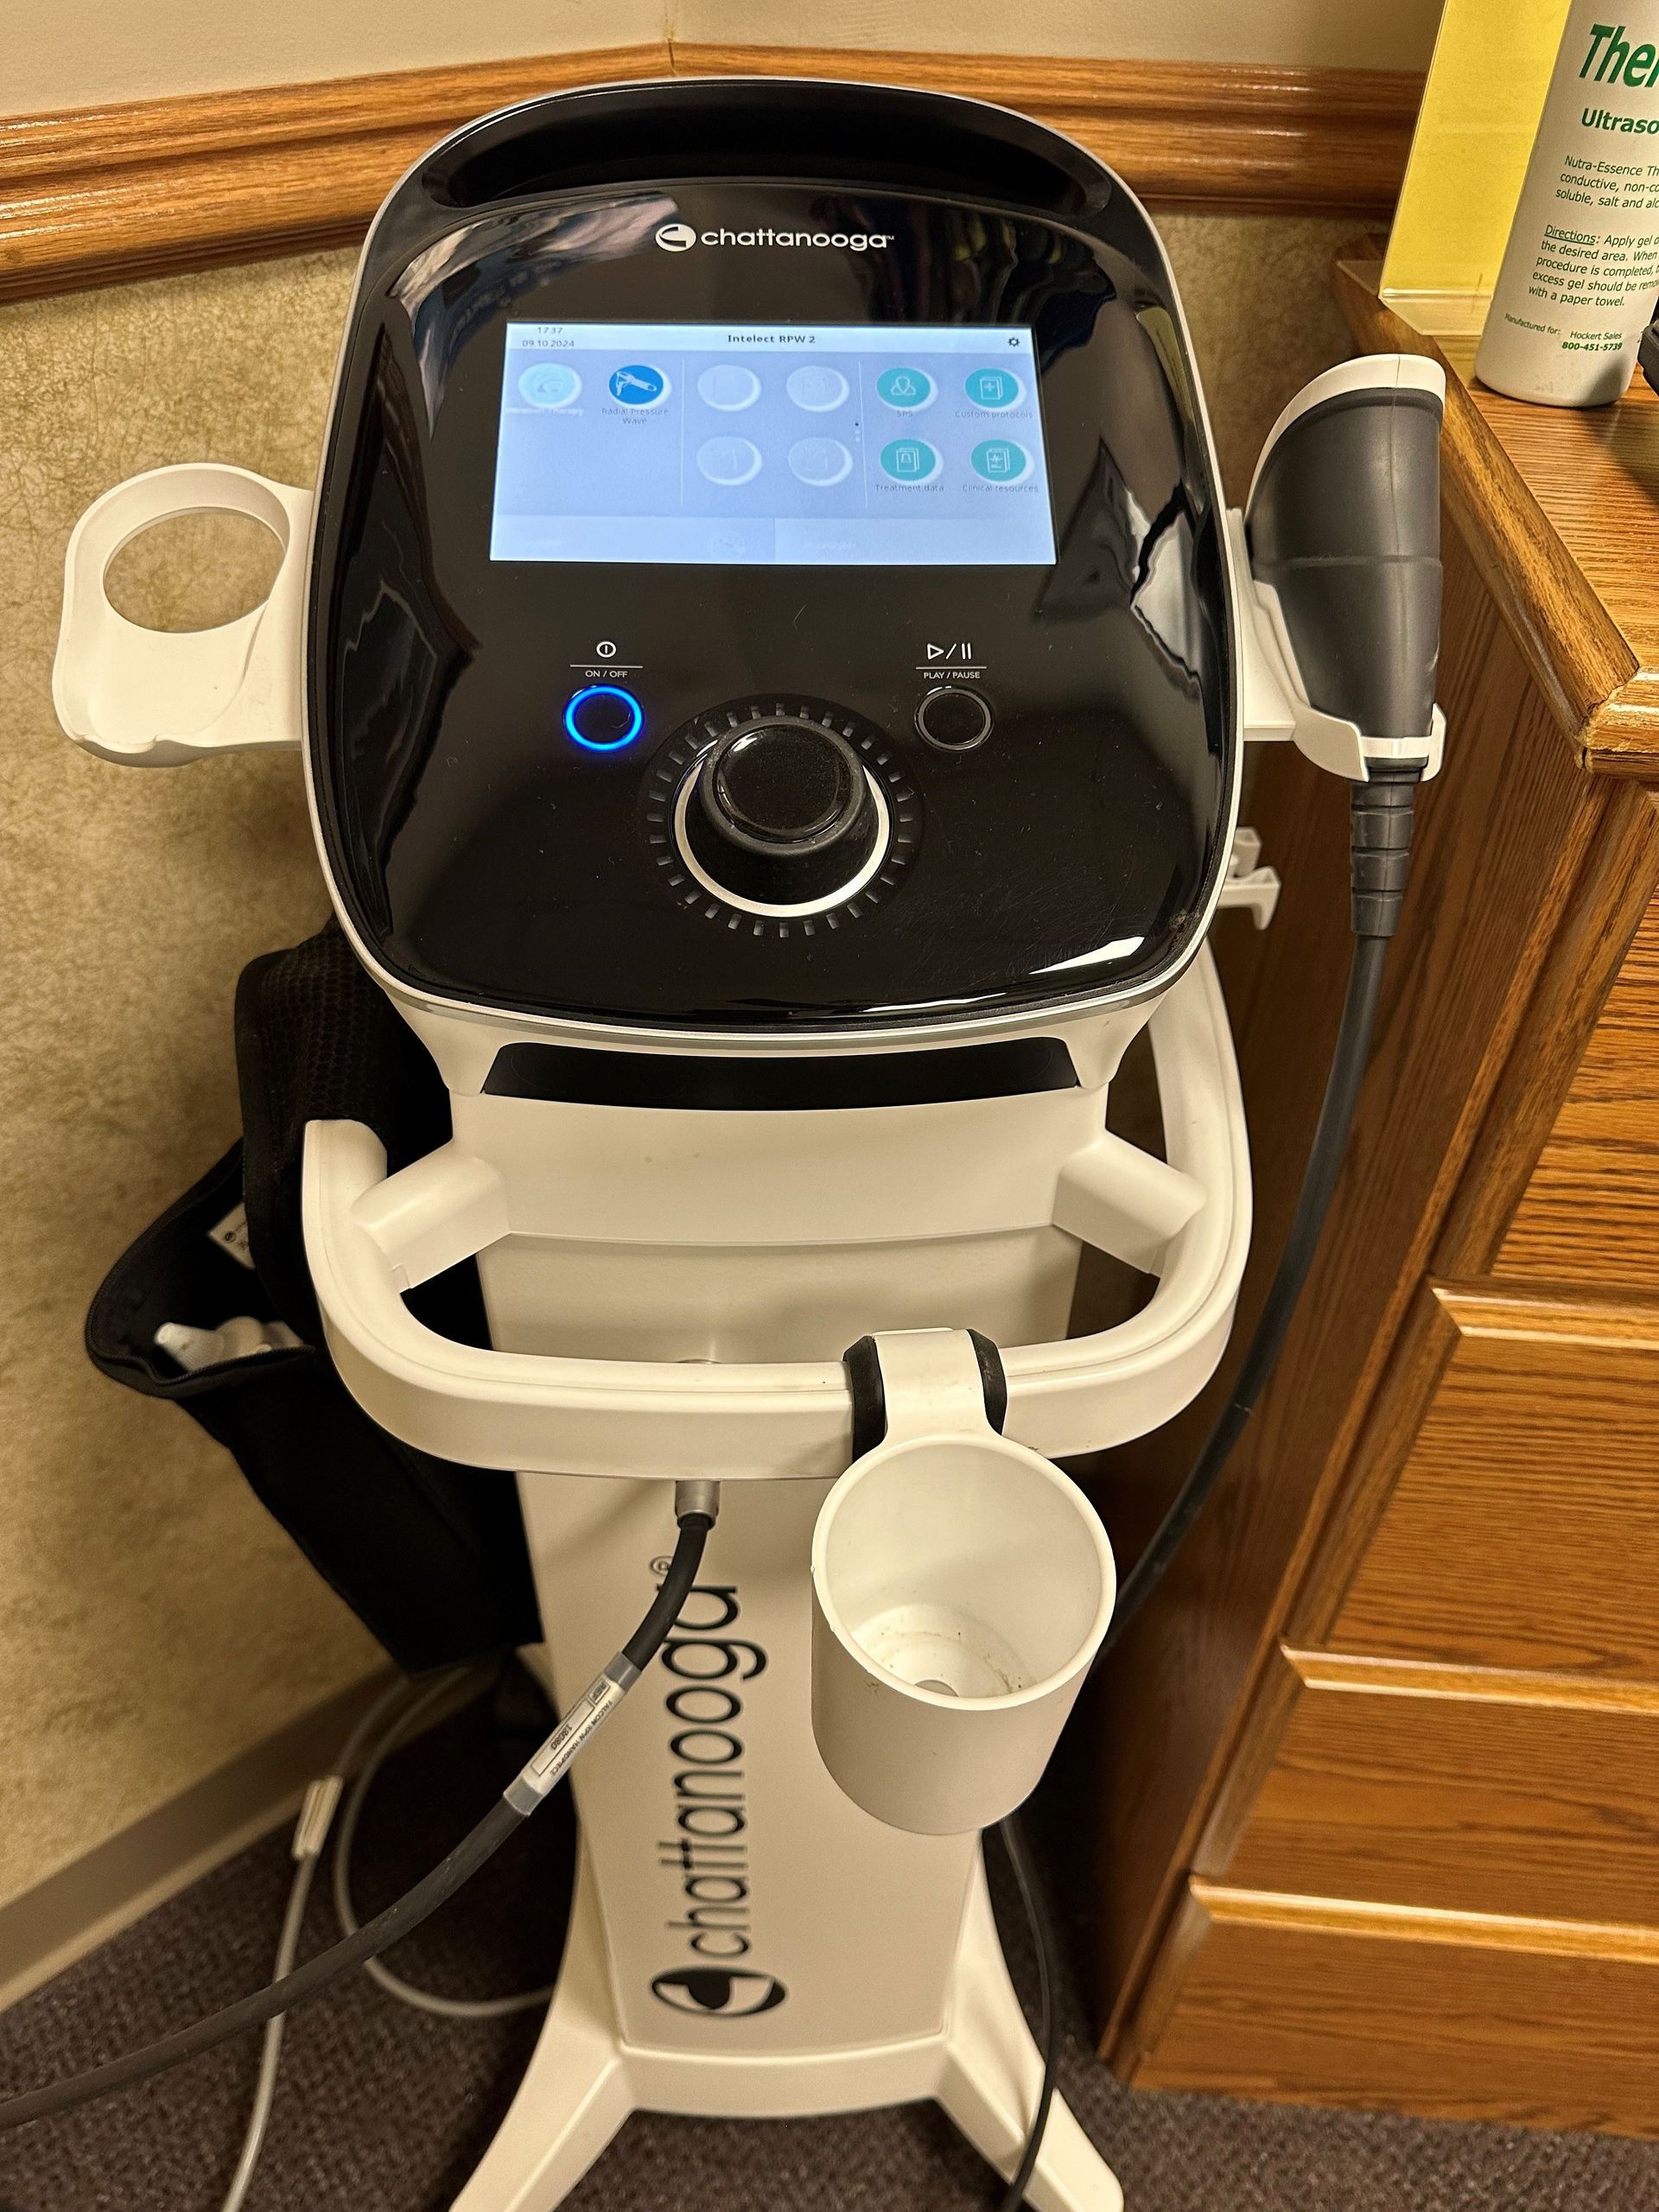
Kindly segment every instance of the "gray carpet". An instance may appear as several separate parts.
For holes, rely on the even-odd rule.
[[[1133,2212],[1659,2212],[1659,2147],[1605,2138],[1440,2124],[1125,2090],[1090,2056],[1074,2000],[1065,2087],[1082,2121],[1119,2171]],[[443,2212],[505,2111],[537,2031],[535,2016],[486,2024],[445,2022],[408,2010],[360,1978],[291,2022],[269,2144],[247,2212]],[[804,2122],[728,2123],[636,2117],[568,2202],[577,2212],[983,2212],[997,2200],[987,2171],[931,2107]],[[22,2088],[90,2064],[240,1994],[266,1978],[289,1874],[285,1834],[250,1850],[0,2018],[0,2084]],[[235,2160],[257,2061],[251,2038],[103,2103],[0,2139],[0,2212],[215,2212]],[[520,1679],[458,1715],[391,1764],[361,1832],[359,1903],[377,1907],[430,1865],[518,1764],[537,1718]],[[547,1979],[571,1856],[568,1816],[548,1808],[459,1899],[397,1955],[403,1972],[454,1995],[504,1991]],[[334,1923],[319,1882],[304,1953],[333,1939]],[[1009,1955],[1023,1982],[1029,1966],[1025,1933],[1004,1909]]]

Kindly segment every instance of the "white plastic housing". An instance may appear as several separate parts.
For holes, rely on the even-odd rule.
[[[1010,1436],[1053,1458],[1122,1442],[1166,1421],[1202,1388],[1225,1344],[1249,1243],[1250,1192],[1243,1111],[1224,1007],[1207,948],[1150,1014],[1166,1156],[1141,1153],[1106,1129],[1107,1075],[1060,1093],[832,1113],[671,1112],[454,1096],[455,1141],[391,1178],[375,1135],[358,1122],[313,1122],[307,1132],[302,1196],[308,1258],[333,1354],[348,1388],[378,1423],[419,1448],[477,1465],[635,1477],[833,1479],[847,1467],[852,1412],[840,1354],[855,1335],[947,1324],[979,1326],[1004,1349]],[[1077,1255],[1085,1243],[1117,1254],[1157,1279],[1156,1291],[1132,1319],[1089,1336],[1065,1335]],[[437,1335],[410,1313],[404,1294],[441,1269],[477,1254],[495,1345],[478,1348]],[[1096,1058],[1079,1037],[1078,1067]]]

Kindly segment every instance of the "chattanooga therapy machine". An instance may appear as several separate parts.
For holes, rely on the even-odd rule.
[[[1236,827],[1243,741],[1286,739],[1373,798],[1438,766],[1437,369],[1409,357],[1363,359],[1320,378],[1281,418],[1244,514],[1226,511],[1183,312],[1154,227],[1119,178],[1063,138],[993,107],[906,90],[740,79],[608,86],[531,103],[461,130],[415,167],[381,208],[361,257],[315,494],[216,463],[156,470],[106,494],[72,543],[55,697],[70,734],[108,760],[165,765],[265,745],[299,747],[338,923],[448,1085],[453,1136],[396,1172],[362,1122],[317,1120],[304,1139],[304,1246],[334,1362],[377,1424],[448,1460],[518,1471],[555,1700],[587,1750],[574,1777],[583,1848],[563,1974],[521,2090],[454,2212],[551,2212],[633,2109],[729,2115],[819,2113],[934,2097],[1006,2178],[1026,2142],[1041,2070],[992,1925],[979,1836],[1030,1794],[1109,1628],[1117,1574],[1102,1523],[1055,1461],[1139,1437],[1193,1399],[1226,1344],[1250,1231],[1246,1133],[1226,1016],[1205,937],[1220,903],[1270,911],[1274,883]],[[159,518],[213,508],[258,518],[285,549],[268,602],[210,632],[148,632],[110,607],[103,575],[120,545]],[[720,1516],[664,1656],[632,1696],[606,1662],[664,1575],[673,1516],[720,1490]],[[1122,2193],[1069,2112],[1054,2103],[1027,2193],[1039,2212],[1114,2212]],[[1155,1058],[1163,1146],[1141,1150],[1107,1127],[1109,1087],[1142,1031]],[[475,1260],[490,1342],[463,1344],[416,1318],[409,1294]],[[1141,1279],[1137,1310],[1096,1334],[1067,1333],[1085,1246]]]

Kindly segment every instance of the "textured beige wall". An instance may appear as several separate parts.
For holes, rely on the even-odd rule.
[[[776,0],[669,0],[672,33],[681,41],[745,42],[1173,60],[1193,64],[1261,62],[1412,70],[1427,68],[1440,13],[1440,0],[1166,0],[1154,8],[1140,0],[1038,0],[1015,10],[1004,0],[816,0],[812,7],[779,6]]]
[[[4,12],[3,64],[0,66],[0,113],[43,113],[114,102],[645,43],[664,37],[665,0],[478,0],[465,9],[442,0],[292,0],[279,7],[226,7],[218,0],[59,0],[49,7],[15,0]]]
[[[248,756],[173,770],[121,770],[79,754],[56,732],[48,690],[64,541],[79,512],[107,485],[147,466],[203,455],[240,462],[297,483],[311,480],[351,259],[329,255],[0,308],[0,868],[7,891],[0,950],[0,1902],[16,1894],[365,1672],[376,1650],[258,1509],[232,1466],[177,1409],[144,1401],[98,1377],[80,1351],[81,1317],[100,1275],[131,1237],[219,1154],[238,1127],[231,1041],[231,994],[245,960],[310,930],[324,911],[293,758]],[[1326,283],[1342,222],[1187,216],[1164,224],[1193,327],[1227,474],[1242,488],[1262,431],[1292,389],[1345,349]],[[123,559],[126,611],[181,626],[235,613],[260,570],[244,545],[214,549],[203,577],[200,538],[159,545],[160,533]]]
[[[238,1128],[229,1024],[234,980],[247,958],[314,928],[323,910],[294,756],[237,759],[168,771],[118,770],[79,753],[56,731],[48,687],[63,547],[73,519],[97,493],[132,471],[197,454],[235,460],[299,482],[311,477],[351,259],[337,255],[0,308],[0,1901],[15,1895],[374,1665],[377,1649],[261,1511],[232,1465],[183,1414],[103,1381],[84,1358],[79,1336],[87,1298],[127,1242],[221,1153]],[[226,603],[216,608],[141,561],[127,575],[129,608],[200,619],[234,611],[242,575],[217,568]]]
[[[1223,471],[1233,500],[1243,498],[1260,446],[1281,407],[1309,378],[1353,351],[1346,326],[1336,305],[1330,283],[1334,259],[1355,238],[1352,219],[1169,214],[1157,219],[1173,268],[1197,353]]]
[[[291,0],[284,8],[228,10],[202,0],[59,0],[54,8],[14,6],[7,21],[0,111],[29,113],[181,93],[644,42],[655,39],[1065,54],[1418,69],[1427,67],[1440,0],[1167,0],[1154,9],[1134,0],[1038,0],[1014,11],[1002,0],[817,0],[811,8],[771,0],[612,0],[597,13],[585,0],[486,0],[462,10],[442,0]]]

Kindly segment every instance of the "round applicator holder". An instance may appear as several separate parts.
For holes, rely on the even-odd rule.
[[[939,1330],[881,1335],[856,1346],[848,1360],[867,1427],[880,1433],[832,1488],[816,1523],[811,1564],[813,1592],[812,1719],[819,1753],[842,1789],[863,1808],[890,1826],[920,1834],[956,1834],[993,1825],[1026,1799],[1039,1778],[1106,1631],[1116,1597],[1116,1566],[1104,1528],[1084,1493],[1047,1459],[1001,1435],[1001,1369],[994,1347],[966,1332]]]

